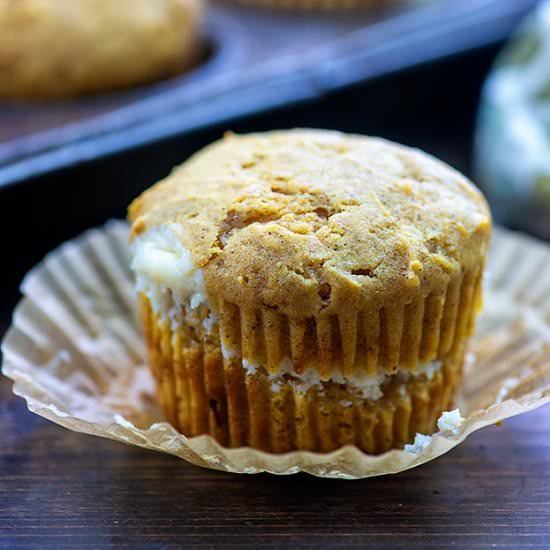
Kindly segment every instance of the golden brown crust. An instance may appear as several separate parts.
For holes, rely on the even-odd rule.
[[[423,153],[377,139],[325,131],[297,130],[242,136],[230,135],[200,152],[164,180],[135,200],[130,209],[133,235],[173,221],[183,226],[183,245],[190,250],[194,263],[204,271],[208,294],[215,305],[224,300],[248,309],[270,309],[294,319],[364,311],[378,312],[383,306],[400,310],[408,304],[434,296],[445,296],[453,281],[478,275],[488,248],[491,224],[489,210],[481,194],[468,180],[444,164]]]
[[[123,88],[171,76],[191,66],[198,57],[198,31],[202,7],[201,0],[0,0],[0,97],[15,98],[45,98],[64,97]]]
[[[453,397],[462,377],[463,347],[444,359],[442,368],[430,378],[422,375],[404,382],[394,375],[382,387],[384,396],[375,401],[366,399],[337,383],[323,383],[321,392],[316,385],[307,389],[291,383],[274,385],[265,368],[247,374],[239,357],[223,357],[219,346],[211,345],[209,338],[193,339],[186,325],[172,329],[168,321],[161,321],[153,312],[147,299],[142,296],[140,301],[151,366],[156,382],[159,402],[168,420],[186,436],[211,435],[223,445],[232,447],[249,446],[277,453],[298,449],[327,452],[347,444],[354,445],[371,454],[380,453],[412,441],[416,433],[431,434],[442,411],[452,408]]]

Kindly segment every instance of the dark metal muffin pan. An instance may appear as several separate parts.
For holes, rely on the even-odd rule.
[[[65,167],[127,150],[208,126],[295,102],[311,100],[347,86],[451,55],[497,42],[509,34],[520,18],[535,4],[537,0],[434,0],[430,2],[410,2],[390,9],[359,12],[316,14],[281,12],[240,8],[227,4],[210,6],[204,31],[207,54],[202,64],[187,74],[162,82],[126,91],[67,101],[51,102],[0,102],[0,188]]]

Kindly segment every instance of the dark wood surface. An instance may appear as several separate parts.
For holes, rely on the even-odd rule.
[[[0,382],[0,548],[214,548],[371,548],[396,549],[428,548],[487,549],[541,549],[550,547],[550,406],[478,432],[452,452],[427,465],[396,475],[357,481],[325,480],[305,475],[282,477],[267,475],[242,476],[201,469],[176,458],[65,430],[28,412],[23,401],[12,395],[10,382],[4,378]]]

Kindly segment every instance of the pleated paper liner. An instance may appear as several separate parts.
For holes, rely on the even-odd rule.
[[[209,305],[203,304],[188,311],[170,292],[163,293],[161,311],[178,313],[178,318],[183,315],[177,346],[185,348],[194,345],[209,350],[211,362],[215,360],[212,348],[224,350],[224,355],[242,358],[243,364],[264,366],[271,376],[280,374],[281,365],[287,365],[290,375],[299,376],[315,371],[324,382],[332,379],[335,371],[347,378],[394,374],[396,365],[413,374],[423,365],[436,360],[444,360],[459,353],[473,330],[475,318],[481,307],[484,259],[462,268],[452,266],[438,255],[447,276],[434,278],[429,287],[421,285],[388,302],[388,298],[366,300],[363,296],[348,300],[346,306],[340,305],[337,313],[328,308],[310,317],[291,317],[268,306],[236,305],[219,296],[209,294]],[[141,316],[148,319],[150,347],[157,347],[162,353],[154,355],[164,365],[188,359],[172,348],[169,327],[154,328],[161,321],[152,318],[145,304]],[[232,365],[225,364],[226,371]]]
[[[22,287],[23,296],[2,346],[4,356],[3,372],[14,380],[14,392],[26,399],[30,410],[68,428],[176,455],[198,465],[232,472],[289,474],[301,471],[324,477],[359,478],[403,471],[433,459],[453,448],[475,430],[540,406],[550,400],[550,273],[550,246],[504,230],[496,230],[488,267],[484,308],[471,343],[462,391],[457,403],[465,420],[456,433],[440,432],[433,435],[430,442],[415,453],[395,449],[379,455],[369,455],[350,445],[329,453],[298,451],[281,454],[272,454],[249,448],[225,448],[209,436],[185,437],[163,419],[154,397],[154,381],[145,362],[145,351],[136,320],[134,291],[128,267],[127,248],[128,228],[123,222],[112,222],[103,228],[90,231],[53,252],[25,278]]]
[[[196,336],[185,326],[173,327],[171,321],[159,319],[146,296],[140,296],[140,307],[148,348],[148,355],[156,383],[158,400],[168,420],[180,431],[190,437],[210,433],[221,445],[233,447],[249,446],[267,451],[280,453],[296,449],[327,452],[351,443],[372,455],[403,446],[413,440],[416,433],[432,433],[442,412],[451,408],[455,392],[461,380],[464,360],[464,346],[442,362],[442,368],[428,376],[417,376],[405,380],[401,375],[384,382],[383,395],[375,401],[367,401],[357,392],[348,392],[338,384],[327,382],[309,387],[289,374],[270,377],[268,370],[262,367],[247,372],[239,355],[222,354],[219,346],[210,343],[218,341],[219,336],[215,326],[208,340],[197,343]]]
[[[307,318],[291,318],[267,307],[259,308],[240,307],[224,300],[218,302],[216,310],[219,314],[213,335],[209,338],[229,352],[253,364],[264,365],[271,374],[278,374],[281,363],[291,359],[292,373],[302,374],[309,369],[317,370],[322,380],[329,381],[335,368],[345,376],[362,375],[392,374],[396,365],[413,372],[422,364],[453,355],[462,348],[465,340],[471,335],[476,315],[480,310],[483,266],[481,261],[475,268],[464,272],[457,270],[449,276],[448,281],[442,280],[428,294],[420,288],[410,292],[410,302],[396,300],[382,307],[375,303],[355,310],[350,307],[337,315],[323,313]],[[199,338],[204,338],[204,328],[193,326]],[[167,296],[168,304],[163,308],[180,307]]]

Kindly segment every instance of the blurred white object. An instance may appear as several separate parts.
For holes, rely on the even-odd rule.
[[[478,121],[475,148],[475,164],[478,180],[488,197],[497,219],[513,226],[525,229],[550,239],[550,0],[544,0],[524,22],[516,35],[501,53],[484,87]]]

